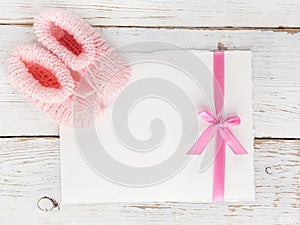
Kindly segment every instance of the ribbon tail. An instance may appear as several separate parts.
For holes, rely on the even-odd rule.
[[[202,134],[200,136],[194,145],[187,153],[189,155],[200,155],[204,150],[207,146],[213,137],[215,133],[215,127],[214,125],[210,125],[210,126],[206,128]]]
[[[239,141],[228,128],[225,128],[224,131],[224,137],[223,137],[226,142],[227,145],[231,148],[235,155],[236,154],[238,155],[243,154],[248,154],[248,153],[244,147],[243,147]]]
[[[216,141],[216,149],[215,147],[216,154],[214,162],[214,169],[213,188],[213,201],[224,201],[224,197],[225,173],[225,162],[226,144],[220,131],[217,132]]]

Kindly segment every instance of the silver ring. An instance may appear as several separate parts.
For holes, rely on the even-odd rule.
[[[44,196],[40,198],[37,202],[37,207],[42,211],[51,211],[56,208],[59,210],[60,209],[59,206],[58,202],[53,198],[46,196]],[[43,207],[41,204],[43,200],[44,201],[45,200],[49,203],[50,201],[51,206],[49,207],[45,207],[47,206]]]

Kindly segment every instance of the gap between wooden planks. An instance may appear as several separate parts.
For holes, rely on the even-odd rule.
[[[199,26],[199,27],[169,26],[152,26],[124,25],[125,26],[119,25],[92,25],[92,27],[97,28],[132,28],[153,29],[168,29],[194,30],[212,30],[210,31],[219,30],[229,31],[240,30],[246,30],[244,31],[251,30],[265,31],[284,32],[292,34],[295,34],[300,32],[300,27],[285,27],[281,25],[277,27],[235,27],[231,26],[223,27],[203,27]],[[0,26],[19,26],[30,27],[34,26],[32,22],[16,23],[2,23],[4,22],[0,23]]]
[[[299,21],[300,7],[298,0],[277,0],[269,1],[259,0],[255,1],[249,0],[238,1],[234,0],[229,1],[219,0],[212,0],[208,1],[200,0],[157,0],[153,1],[141,0],[130,0],[126,1],[120,0],[88,0],[83,3],[77,0],[61,1],[62,0],[38,1],[31,1],[27,0],[23,1],[2,0],[0,22],[3,23],[29,23],[33,21],[33,17],[37,15],[40,11],[47,9],[67,9],[79,15],[94,25],[114,25],[129,26],[133,25],[146,26],[163,26],[186,27],[195,27],[199,26],[208,27],[222,27],[230,25],[236,27],[276,27],[280,25],[288,27],[300,27]]]

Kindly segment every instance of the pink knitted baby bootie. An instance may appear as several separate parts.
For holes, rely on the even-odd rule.
[[[58,58],[45,49],[34,45],[29,45],[27,46],[19,47],[13,51],[9,59],[9,76],[11,81],[21,94],[40,109],[46,112],[46,114],[60,124],[72,126],[76,125],[80,127],[85,125],[91,122],[91,109],[87,107],[91,107],[88,103],[89,100],[94,102],[96,99],[83,100],[81,104],[77,104],[74,108],[74,94],[76,90],[77,83],[74,82],[69,70],[67,68]]]
[[[35,18],[34,26],[38,41],[65,63],[67,67],[79,73],[81,78],[85,77],[102,97],[104,102],[110,96],[115,93],[127,83],[130,77],[130,72],[129,68],[117,54],[113,52],[109,46],[98,32],[78,16],[73,15],[66,11],[56,10],[50,10],[41,14]]]

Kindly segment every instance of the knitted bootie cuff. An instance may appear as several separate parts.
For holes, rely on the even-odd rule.
[[[67,99],[74,93],[74,83],[68,69],[66,67],[58,58],[45,49],[34,45],[28,45],[26,46],[19,47],[13,51],[9,59],[8,70],[9,76],[11,81],[18,90],[21,93],[26,97],[36,101],[55,103],[62,102]]]
[[[77,127],[85,127],[92,123],[96,117],[100,115],[99,108],[94,107],[102,104],[102,99],[95,94],[81,97],[74,94],[77,93],[79,83],[73,80],[69,70],[66,67],[57,57],[45,49],[34,45],[28,45],[15,49],[12,53],[9,59],[9,76],[12,83],[16,86],[18,90],[25,98],[39,109],[43,111],[56,122],[60,124]],[[81,92],[85,93],[89,91],[89,86],[81,86]]]
[[[107,43],[103,39],[101,35],[81,18],[66,11],[56,10],[49,10],[42,13],[35,18],[34,26],[38,41],[59,58],[70,68],[75,71],[83,71],[103,54],[109,47]]]

